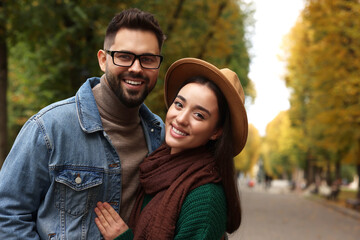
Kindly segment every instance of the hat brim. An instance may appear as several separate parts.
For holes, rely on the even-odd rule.
[[[244,147],[248,136],[248,123],[246,111],[240,95],[232,85],[224,74],[215,66],[203,60],[194,58],[183,58],[173,63],[168,70],[165,76],[164,89],[165,93],[164,94],[166,107],[169,108],[176,96],[183,82],[194,76],[202,76],[207,78],[216,84],[220,89],[226,98],[229,107],[231,119],[231,124],[233,135],[233,140],[234,156],[240,153]]]

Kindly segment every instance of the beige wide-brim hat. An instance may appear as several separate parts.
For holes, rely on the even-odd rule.
[[[236,73],[231,70],[226,68],[222,69],[219,69],[215,66],[203,60],[194,58],[183,58],[173,63],[167,71],[165,78],[164,89],[166,107],[169,108],[176,96],[183,82],[194,76],[202,76],[207,78],[216,84],[220,89],[226,98],[229,107],[231,119],[231,124],[233,135],[232,137],[233,141],[234,156],[238,155],[244,147],[248,136],[248,123],[246,111],[244,105],[245,96],[241,83]]]

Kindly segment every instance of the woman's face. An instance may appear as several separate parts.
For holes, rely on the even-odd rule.
[[[197,83],[189,83],[182,88],[167,112],[165,123],[166,125],[166,132],[165,141],[171,148],[171,153],[173,154],[184,150],[198,147],[206,144],[210,140],[216,140],[221,134],[223,130],[216,128],[219,117],[219,112],[217,100],[215,93],[211,89],[204,85]]]

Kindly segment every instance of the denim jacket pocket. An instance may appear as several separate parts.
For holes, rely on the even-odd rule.
[[[76,216],[82,215],[87,212],[90,208],[94,208],[96,203],[96,197],[99,191],[99,187],[103,182],[103,173],[99,171],[89,171],[81,169],[71,168],[73,169],[63,169],[57,172],[55,177],[56,187],[56,204],[55,202],[57,208],[70,214]]]

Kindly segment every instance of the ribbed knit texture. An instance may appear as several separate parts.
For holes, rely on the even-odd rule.
[[[219,240],[224,234],[226,230],[226,200],[223,188],[220,184],[209,183],[201,186],[195,189],[188,194],[183,203],[176,226],[174,240],[201,240],[205,239],[210,240]],[[131,229],[123,234],[116,238],[116,240],[129,240],[133,239],[133,235],[131,233]],[[143,204],[143,209],[151,199],[151,196],[147,195],[145,196]]]
[[[180,213],[175,232],[175,239],[211,239],[218,240],[222,237],[226,230],[226,200],[224,190],[220,184],[206,184],[195,189],[189,194],[184,202]]]
[[[93,89],[94,96],[96,101],[101,118],[104,130],[108,135],[120,159],[122,174],[122,190],[120,208],[120,215],[126,223],[127,222],[136,198],[136,194],[139,184],[139,165],[146,156],[148,152],[139,114],[139,108],[128,108],[121,103],[109,86],[103,76],[100,81],[100,84],[96,85]]]

